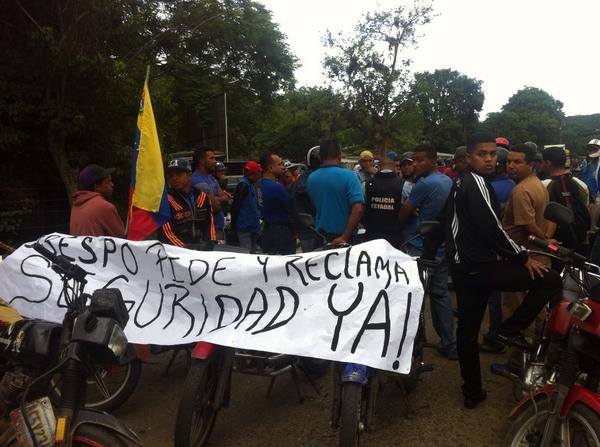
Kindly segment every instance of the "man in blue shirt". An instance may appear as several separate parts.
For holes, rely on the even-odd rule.
[[[589,141],[587,146],[588,156],[585,162],[581,175],[582,179],[588,187],[590,197],[589,208],[591,219],[591,231],[597,231],[598,218],[600,214],[600,199],[598,183],[600,169],[600,139],[593,139]]]
[[[231,219],[232,227],[237,231],[238,243],[240,247],[247,248],[251,253],[255,253],[257,248],[257,242],[260,231],[260,211],[256,187],[260,179],[262,170],[259,164],[254,161],[248,161],[244,168],[244,178],[237,184],[233,197],[233,202],[231,208]]]
[[[226,195],[219,185],[218,180],[212,175],[215,171],[217,163],[214,151],[208,147],[200,147],[194,152],[193,161],[193,165],[196,169],[192,176],[192,186],[196,189],[204,192],[208,194],[212,203],[215,220],[215,228],[217,232],[217,239],[222,241],[224,238],[225,217],[222,209],[223,204],[230,203],[231,199]]]
[[[261,214],[264,225],[262,241],[263,253],[286,255],[296,253],[296,243],[292,232],[289,214],[289,196],[287,191],[283,185],[277,181],[282,178],[286,170],[284,163],[280,156],[270,153],[266,153],[261,157],[260,162],[262,169],[263,177],[260,183],[260,189],[262,196],[262,203]]]
[[[360,183],[354,171],[340,167],[341,157],[341,147],[337,141],[329,140],[321,143],[319,152],[321,160],[321,166],[308,177],[307,190],[310,198],[316,209],[316,229],[326,235],[327,239],[335,244],[346,243],[350,241],[363,215],[363,208],[364,198]]]
[[[400,222],[405,224],[404,233],[404,239],[408,240],[417,235],[420,225],[425,221],[436,220],[441,213],[452,186],[452,180],[437,170],[437,151],[431,144],[421,144],[414,151],[414,170],[418,180],[412,189],[409,197],[400,210]],[[453,360],[457,360],[456,341],[453,329],[453,313],[451,299],[448,287],[449,264],[445,258],[444,248],[440,248],[436,257],[437,264],[432,275],[430,295],[431,303],[431,311],[434,328],[440,339],[438,346],[438,352],[447,358]],[[407,245],[407,253],[417,257],[421,256],[423,251],[423,237],[417,237]]]

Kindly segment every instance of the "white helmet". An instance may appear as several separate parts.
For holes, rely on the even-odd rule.
[[[318,168],[320,165],[320,159],[319,155],[320,151],[320,146],[315,146],[311,148],[310,148],[307,153],[307,166],[314,169]]]
[[[600,139],[593,139],[589,141],[587,145],[589,146],[591,145],[595,146],[599,146],[600,148]]]

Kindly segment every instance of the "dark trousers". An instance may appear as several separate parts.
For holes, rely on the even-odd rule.
[[[479,331],[491,290],[506,291],[529,291],[521,304],[512,315],[503,322],[499,333],[507,335],[515,334],[529,326],[544,307],[547,302],[554,304],[560,299],[562,284],[560,275],[551,269],[542,277],[531,278],[528,271],[524,266],[504,261],[499,261],[482,266],[477,266],[477,271],[458,265],[451,265],[451,273],[456,292],[458,308],[457,347],[462,377],[464,381],[463,392],[466,395],[477,393],[482,387],[478,343]]]
[[[293,236],[292,231],[290,226],[282,225],[265,225],[262,237],[262,251],[267,254],[282,255],[296,254],[296,242]]]
[[[502,321],[502,293],[497,290],[493,290],[490,295],[488,301],[489,328],[487,336],[488,337],[493,339],[498,335]]]

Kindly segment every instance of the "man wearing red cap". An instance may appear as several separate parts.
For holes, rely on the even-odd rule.
[[[260,213],[257,184],[260,179],[262,170],[260,165],[254,161],[248,161],[244,167],[244,176],[237,186],[233,196],[233,201],[231,209],[232,223],[232,227],[237,233],[239,246],[246,248],[251,252],[255,252],[257,247],[257,240],[260,233]]]
[[[112,195],[114,186],[111,177],[112,169],[107,169],[97,165],[89,165],[80,171],[79,180],[79,190],[73,196],[73,203],[70,220],[70,234],[77,236],[109,236],[123,238],[125,234],[123,222],[116,209],[115,205],[108,200]]]

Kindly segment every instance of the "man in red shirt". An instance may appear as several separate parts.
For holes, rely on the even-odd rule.
[[[114,186],[111,177],[112,169],[107,169],[97,165],[89,165],[80,171],[79,180],[79,190],[74,194],[70,220],[70,234],[77,236],[109,236],[123,238],[125,235],[124,224],[115,207],[108,199],[112,196]]]

